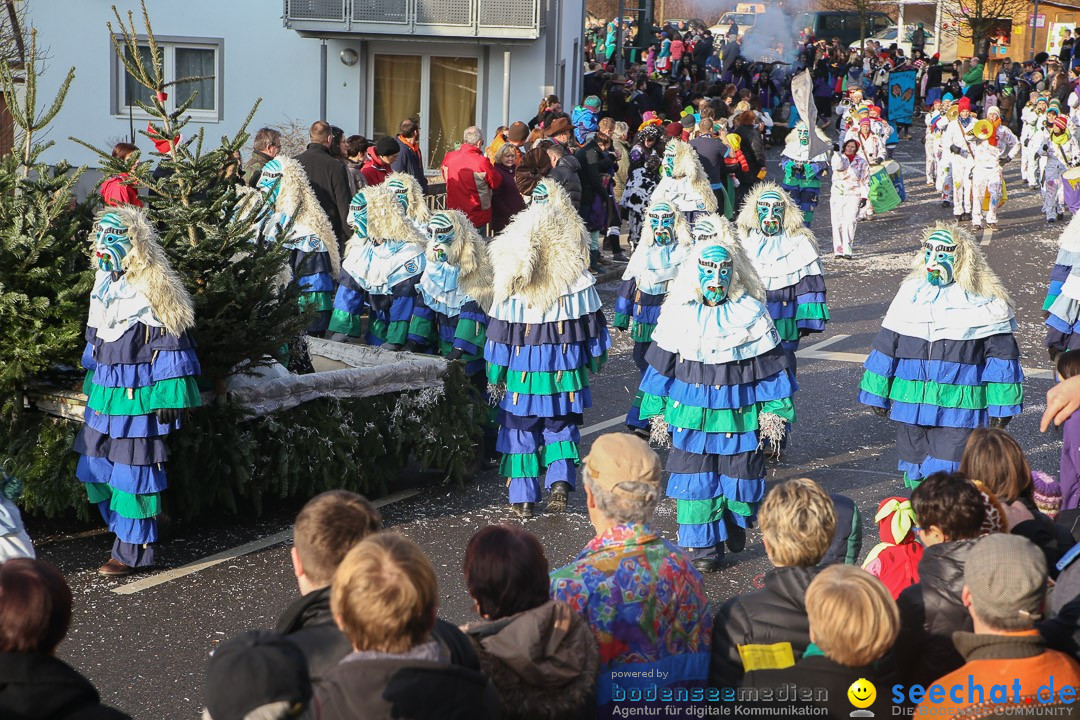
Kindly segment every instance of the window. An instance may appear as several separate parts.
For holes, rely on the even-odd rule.
[[[165,107],[171,112],[195,96],[188,111],[195,120],[211,121],[223,119],[222,90],[224,86],[223,40],[211,38],[170,38],[157,38],[165,81],[178,83],[169,87]],[[151,92],[128,74],[124,65],[114,57],[113,61],[115,82],[112,100],[113,115],[127,115],[129,111],[137,115],[145,115],[138,103],[151,104]],[[150,46],[140,44],[138,50],[143,65],[151,63]]]

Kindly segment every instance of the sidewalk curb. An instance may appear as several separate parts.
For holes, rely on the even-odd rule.
[[[618,267],[595,276],[595,284],[602,284],[621,279],[626,267],[627,263],[620,263]]]

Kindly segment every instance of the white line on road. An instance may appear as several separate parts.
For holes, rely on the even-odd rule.
[[[989,245],[993,236],[993,230],[988,227],[983,230],[981,242],[980,244],[983,246]]]
[[[624,423],[625,421],[625,414],[593,425],[588,426],[580,430],[580,436],[585,437]]]
[[[271,535],[206,557],[182,566],[116,587],[111,592],[123,595],[130,595],[186,576],[244,555],[259,551],[290,540],[292,536],[292,527]],[[420,489],[411,489],[389,495],[374,502],[375,507],[382,507],[420,494]]]

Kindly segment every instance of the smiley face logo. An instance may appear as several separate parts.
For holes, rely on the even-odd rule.
[[[874,685],[864,678],[860,678],[849,687],[847,694],[849,700],[853,706],[860,709],[864,709],[870,707],[876,699],[876,689]]]

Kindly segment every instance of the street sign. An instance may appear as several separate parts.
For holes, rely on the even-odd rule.
[[[1029,14],[1028,21],[1028,27],[1034,27],[1041,28],[1045,27],[1046,18],[1045,14],[1039,14],[1036,16]]]

